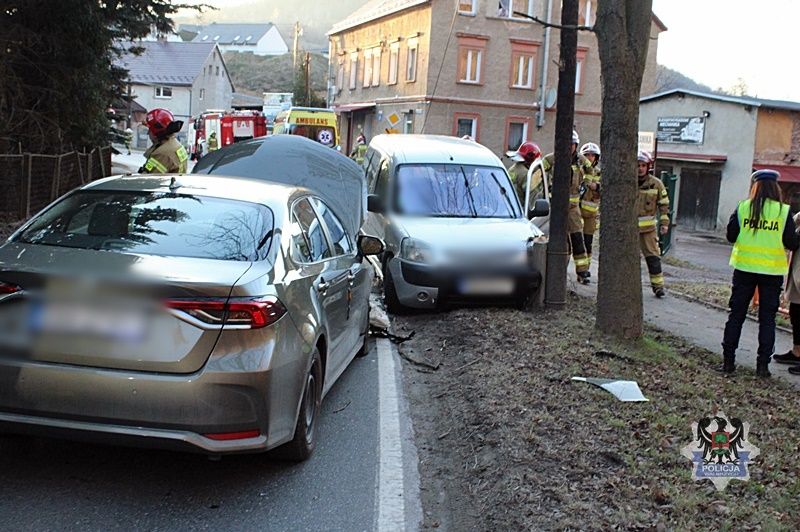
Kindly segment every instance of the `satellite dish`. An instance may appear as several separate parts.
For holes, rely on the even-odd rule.
[[[545,95],[545,99],[544,103],[546,109],[551,109],[555,106],[557,98],[557,93],[556,89],[550,88]]]

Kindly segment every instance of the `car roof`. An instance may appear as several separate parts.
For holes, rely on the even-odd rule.
[[[93,182],[83,187],[82,190],[133,191],[153,192],[157,191],[183,193],[249,202],[279,201],[284,204],[291,196],[309,192],[306,188],[247,178],[220,176],[173,174],[158,175],[144,174],[126,174],[118,176],[113,176]],[[177,190],[169,188],[173,183],[173,178],[178,186]]]
[[[382,134],[374,137],[370,142],[371,147],[395,159],[396,164],[431,163],[445,164],[450,163],[456,163],[478,165],[502,166],[501,162],[493,152],[484,146],[476,142],[449,136],[437,135],[422,135],[408,134],[396,135]]]

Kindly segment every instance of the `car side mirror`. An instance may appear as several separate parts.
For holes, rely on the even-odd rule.
[[[379,238],[368,235],[359,235],[357,242],[358,252],[361,257],[380,255],[385,249],[385,243]]]
[[[378,196],[374,194],[370,194],[367,198],[367,211],[375,213],[384,213],[385,210],[383,200]]]
[[[535,200],[533,209],[529,210],[528,217],[530,219],[538,217],[548,216],[550,212],[550,205],[548,200],[542,198]]]

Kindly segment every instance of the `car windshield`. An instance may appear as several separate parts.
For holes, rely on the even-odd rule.
[[[398,167],[395,192],[395,207],[399,213],[414,216],[491,218],[516,218],[520,216],[521,210],[506,172],[501,167],[489,167],[455,164],[409,164]]]
[[[80,191],[66,197],[35,219],[29,227],[16,237],[15,241],[22,243],[126,253],[211,259],[231,261],[257,261],[267,258],[272,243],[274,218],[271,210],[261,205],[239,201],[183,194],[116,191]]]

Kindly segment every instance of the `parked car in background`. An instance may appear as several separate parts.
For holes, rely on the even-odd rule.
[[[23,226],[0,249],[0,320],[9,326],[0,339],[0,432],[25,433],[188,450],[217,454],[263,451],[281,446],[286,456],[297,461],[309,457],[316,444],[321,400],[355,357],[366,353],[372,270],[362,264],[362,257],[382,252],[381,240],[358,234],[363,201],[353,192],[363,190],[359,170],[351,161],[349,166],[328,166],[341,190],[332,198],[322,190],[255,179],[211,176],[124,176],[97,181],[63,197]],[[294,157],[314,159],[315,150],[330,151],[300,138],[294,140]],[[284,181],[305,171],[309,167],[289,164],[283,169]]]
[[[385,240],[386,249],[382,257],[385,301],[390,311],[396,312],[406,308],[434,308],[447,301],[507,299],[524,306],[531,298],[541,301],[546,239],[538,228],[526,218],[506,171],[497,157],[486,148],[474,142],[451,137],[416,135],[379,135],[372,139],[366,154],[365,167],[369,190],[367,231]],[[528,216],[545,216],[550,210],[546,200],[536,201]]]

